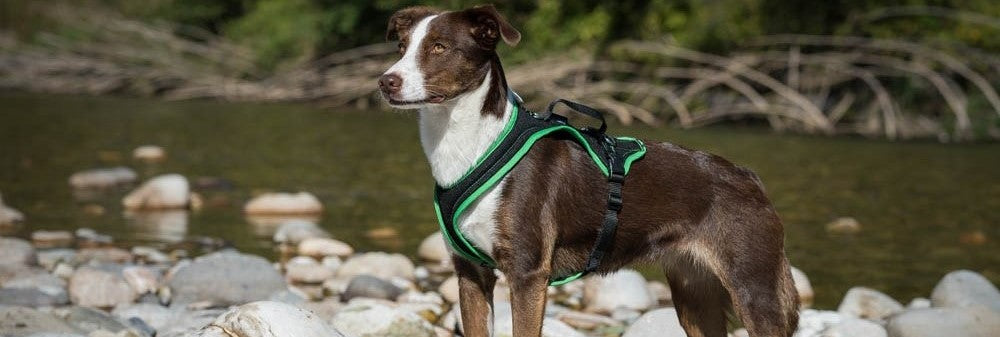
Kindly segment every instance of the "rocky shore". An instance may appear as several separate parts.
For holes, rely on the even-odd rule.
[[[457,282],[449,264],[447,249],[439,232],[424,239],[415,262],[401,254],[355,251],[349,244],[334,238],[311,222],[293,221],[281,224],[273,238],[286,257],[278,262],[226,248],[193,258],[183,248],[165,252],[148,246],[117,247],[106,236],[84,228],[76,231],[35,231],[29,239],[0,237],[0,336],[131,337],[218,336],[222,337],[299,336],[453,336],[460,325]],[[994,285],[976,272],[961,270],[946,274],[926,298],[913,299],[906,305],[873,289],[857,287],[848,291],[836,311],[803,309],[797,336],[913,337],[932,336],[1000,336],[1000,293]],[[677,320],[668,286],[658,281],[649,281],[636,271],[625,270],[606,276],[588,278],[550,289],[543,335],[553,337],[600,336],[685,336]],[[510,336],[512,328],[509,289],[502,275],[495,293],[496,336]],[[802,296],[808,300],[812,291],[804,274],[796,269],[796,282]],[[746,336],[741,328],[730,335]]]

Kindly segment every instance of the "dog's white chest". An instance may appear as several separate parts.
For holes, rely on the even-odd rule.
[[[477,201],[473,202],[458,220],[458,227],[465,239],[475,246],[482,252],[493,258],[493,244],[495,240],[497,228],[496,214],[499,208],[500,198],[506,179],[505,177],[502,181],[494,186],[480,197]]]

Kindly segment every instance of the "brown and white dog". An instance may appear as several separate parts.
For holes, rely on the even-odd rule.
[[[612,248],[605,257],[598,272],[611,272],[633,262],[651,262],[662,266],[667,276],[680,321],[689,336],[726,336],[727,313],[732,309],[752,336],[791,336],[797,325],[798,300],[783,247],[783,226],[755,174],[714,155],[665,143],[647,143],[648,153],[632,166],[623,190],[624,205]],[[383,98],[396,108],[418,109],[421,142],[438,185],[448,186],[460,179],[497,138],[513,112],[507,97],[508,86],[495,48],[500,41],[516,46],[521,36],[491,5],[456,11],[443,11],[426,7],[411,7],[396,12],[388,23],[387,39],[398,38],[401,59],[383,74],[378,82]],[[495,260],[499,270],[509,277],[515,337],[540,336],[549,278],[583,269],[602,222],[608,187],[605,178],[580,145],[565,140],[541,139],[503,180],[480,198],[457,223],[464,236]],[[454,262],[460,288],[460,304],[465,336],[491,336],[494,271],[454,256]]]

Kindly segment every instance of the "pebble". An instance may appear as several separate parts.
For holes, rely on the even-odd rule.
[[[802,309],[810,308],[814,301],[814,292],[809,279],[803,271],[793,266],[791,268],[791,273],[792,279],[800,300],[799,308]]]
[[[609,313],[618,308],[624,308],[636,310],[645,310],[651,308],[657,301],[646,286],[646,281],[641,274],[634,270],[628,269],[623,269],[616,272],[602,276],[593,276],[586,279],[584,285],[584,303],[587,312]]]
[[[418,248],[418,256],[422,259],[434,262],[450,261],[450,255],[444,239],[442,233],[438,231],[425,238],[420,244]]]
[[[268,301],[260,301],[246,304],[233,308],[221,315],[208,326],[195,334],[199,336],[239,337],[343,337],[341,333],[334,329],[318,316],[311,312],[288,304]]]
[[[292,220],[281,224],[273,236],[273,242],[295,245],[308,238],[329,238],[331,235],[314,223],[300,220]]]
[[[174,321],[179,314],[177,310],[173,310],[158,304],[148,303],[139,303],[135,304],[128,304],[115,307],[111,314],[121,320],[127,321],[132,318],[138,318],[157,331],[163,331]]]
[[[305,256],[299,256],[288,261],[285,266],[286,270],[286,277],[291,281],[296,283],[313,284],[319,284],[326,280],[334,277],[336,271],[321,264],[311,257]]]
[[[32,232],[31,239],[34,246],[39,249],[58,248],[64,248],[72,246],[74,238],[73,234],[67,231],[53,231],[40,230]]]
[[[432,325],[419,315],[408,311],[395,309],[387,305],[379,304],[368,301],[352,301],[332,318],[333,327],[347,336],[399,336],[430,337],[436,335]]]
[[[38,264],[48,270],[52,270],[59,262],[67,262],[67,263],[75,261],[77,252],[74,249],[62,248],[56,249],[48,249],[36,252],[36,255]]]
[[[593,330],[600,327],[617,326],[623,325],[620,321],[614,319],[606,316],[588,313],[573,311],[565,311],[556,315],[556,318],[574,328],[588,330]]]
[[[0,237],[0,266],[15,266],[32,265],[37,262],[34,248],[31,244],[24,240],[16,238]]]
[[[83,263],[93,262],[110,263],[124,263],[131,262],[133,256],[129,252],[123,249],[115,247],[98,247],[94,248],[83,248],[78,250],[76,256],[76,262]]]
[[[687,335],[680,324],[675,308],[662,308],[648,312],[642,316],[626,329],[622,337],[686,337]]]
[[[283,276],[266,260],[257,256],[228,251],[222,251],[199,257],[192,262],[177,269],[169,279],[168,284],[172,291],[172,302],[187,303],[206,301],[219,305],[227,305],[238,304],[265,299],[271,294],[287,287]]]
[[[177,174],[167,174],[155,177],[147,181],[142,185],[128,194],[122,199],[122,203],[125,208],[130,210],[151,209],[171,209],[184,208],[188,206],[190,195],[190,190],[188,181],[184,176]]]
[[[949,273],[942,278],[935,287],[931,295],[931,301],[935,307],[947,307],[958,308],[978,306],[982,306],[1000,312],[1000,291],[987,279],[983,276],[975,272],[967,270],[957,270]]]
[[[159,146],[153,145],[144,145],[138,147],[133,150],[132,154],[133,158],[144,162],[151,163],[159,162],[163,161],[166,157],[166,152],[164,148]]]
[[[861,231],[861,226],[859,222],[855,219],[851,217],[841,217],[832,221],[826,225],[827,232],[834,234],[855,234]]]
[[[360,275],[351,279],[343,293],[341,295],[341,299],[345,301],[349,301],[354,298],[368,298],[383,299],[393,301],[403,293],[403,289],[401,289],[390,282],[384,280],[379,278],[367,275]]]
[[[100,189],[113,187],[134,182],[138,176],[132,169],[125,167],[114,167],[110,168],[103,168],[87,170],[75,173],[70,176],[68,180],[70,186],[76,189]]]
[[[298,253],[301,255],[316,257],[332,256],[343,257],[349,256],[354,253],[354,249],[349,245],[343,242],[329,238],[317,237],[310,237],[301,241],[298,246]]]
[[[451,303],[457,303],[459,300],[459,290],[458,279],[455,275],[448,278],[439,286],[438,291],[442,296],[446,300]]]
[[[320,202],[313,194],[306,192],[292,193],[269,193],[256,196],[245,204],[244,209],[244,213],[255,215],[274,215],[278,214],[282,215],[293,214],[317,214],[323,212],[323,206]]]
[[[862,287],[852,287],[846,294],[838,307],[838,313],[845,316],[880,321],[891,315],[901,312],[904,308],[899,302],[884,294],[873,289]]]
[[[906,310],[915,309],[924,309],[932,307],[932,302],[928,298],[919,297],[911,300],[906,306]]]
[[[88,267],[82,267],[75,271],[69,281],[68,290],[71,301],[76,305],[106,308],[125,303],[130,303],[136,298],[136,294],[125,280],[119,273]]]
[[[137,296],[155,292],[159,287],[158,275],[152,270],[146,267],[138,266],[127,266],[122,271],[122,275],[135,292]]]
[[[385,279],[390,279],[394,277],[398,277],[408,280],[415,280],[414,271],[415,267],[409,259],[400,254],[392,254],[381,252],[372,252],[359,254],[353,256],[343,263],[337,271],[337,277],[342,278],[351,278],[359,275],[366,274]]]

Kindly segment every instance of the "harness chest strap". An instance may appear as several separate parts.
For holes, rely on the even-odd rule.
[[[471,169],[453,185],[445,187],[436,184],[434,203],[440,226],[445,240],[459,256],[486,267],[496,268],[495,261],[465,238],[458,227],[458,220],[467,208],[492,187],[499,183],[516,165],[539,139],[561,133],[584,147],[593,161],[608,179],[609,189],[607,209],[596,241],[584,270],[570,275],[553,279],[549,284],[558,285],[571,281],[597,269],[602,258],[610,248],[618,221],[617,217],[622,205],[621,189],[632,162],[642,158],[646,151],[643,143],[637,139],[625,137],[613,138],[604,134],[606,127],[601,113],[596,110],[570,101],[558,100],[550,104],[547,115],[543,116],[523,110],[515,100],[511,99],[513,109],[510,119],[497,139]],[[600,129],[578,129],[569,125],[565,118],[551,112],[556,103],[563,103],[575,110],[601,120]]]

